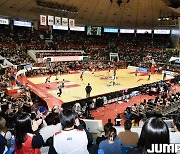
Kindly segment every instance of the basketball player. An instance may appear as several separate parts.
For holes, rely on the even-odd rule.
[[[46,79],[45,83],[48,83],[48,87],[50,87],[50,80],[51,76],[48,76]]]
[[[55,75],[56,75],[55,81],[56,80],[58,80],[58,70]]]
[[[115,66],[114,71],[115,72],[113,72],[116,77],[116,73],[117,69]]]
[[[93,66],[92,73],[93,75],[95,71],[95,68]]]
[[[109,66],[108,73],[108,78],[110,75],[111,68]]]
[[[163,81],[166,80],[166,72],[164,71],[163,77]]]
[[[151,71],[148,71],[148,80],[150,80],[151,75]]]
[[[116,75],[114,72],[111,79],[112,81],[111,80],[110,85],[112,82],[113,86],[115,85]]]
[[[57,93],[58,97],[60,97],[62,93],[62,85],[59,85],[58,88],[59,92]]]
[[[84,72],[82,70],[80,77],[81,81],[83,81],[83,74]]]
[[[138,69],[136,69],[135,74],[136,77],[138,73]]]
[[[115,71],[112,77],[113,87],[115,85],[116,75]]]
[[[63,89],[65,87],[64,82],[66,80],[64,80],[63,78],[62,83],[61,85]]]

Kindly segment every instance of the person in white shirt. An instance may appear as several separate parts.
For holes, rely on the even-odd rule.
[[[175,132],[171,132],[170,135],[170,142],[173,143],[180,143],[180,114],[173,119],[173,124]]]
[[[12,136],[11,132],[7,130],[6,124],[6,120],[2,117],[0,115],[0,133],[8,142],[10,140]]]
[[[42,137],[44,141],[45,144],[47,140],[51,137],[53,137],[53,135],[57,132],[61,131],[62,129],[61,123],[56,124],[56,125],[54,124],[55,118],[53,113],[49,113],[45,119],[45,120],[47,124],[48,125],[40,129],[40,134]]]
[[[56,132],[53,138],[53,142],[51,146],[50,144],[49,154],[89,154],[87,147],[89,141],[87,131],[83,130],[85,129],[80,129],[82,128],[78,119],[75,114],[72,110],[63,110],[60,119],[62,126],[62,131]],[[79,129],[75,129],[75,126],[79,127],[77,128]]]
[[[180,144],[180,114],[176,116],[173,120],[173,124],[175,132],[170,132],[170,143],[176,144]],[[176,154],[180,154],[180,150],[179,152]]]

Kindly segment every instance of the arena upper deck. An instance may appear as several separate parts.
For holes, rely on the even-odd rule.
[[[160,25],[165,26],[174,24],[176,21],[172,19],[165,21],[159,21],[158,18],[163,17],[171,17],[178,16],[179,10],[179,0],[119,0],[119,5],[116,0],[67,0],[60,0],[62,1],[54,0],[0,0],[0,14],[2,15],[9,16],[13,18],[20,18],[34,20],[39,20],[39,15],[41,14],[58,16],[62,16],[75,19],[77,24],[89,25],[104,26],[109,26],[129,28],[129,27],[136,28],[147,27],[151,28],[156,27]],[[63,7],[57,9],[53,8],[50,9],[49,6],[53,3]],[[41,7],[38,3],[45,3],[50,5]],[[70,13],[70,11],[75,9],[79,13]],[[65,9],[70,10],[68,13]]]

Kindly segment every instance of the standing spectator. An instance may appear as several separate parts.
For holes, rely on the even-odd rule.
[[[90,97],[90,94],[92,90],[92,86],[91,88],[90,84],[89,82],[85,89],[86,91],[86,97]]]
[[[18,154],[24,154],[28,153],[35,154],[40,154],[40,149],[39,149],[43,144],[44,143],[42,138],[38,131],[37,130],[42,121],[42,119],[41,119],[37,121],[33,121],[33,124],[32,122],[29,114],[24,113],[22,114],[21,114],[17,117],[15,125],[16,134],[15,135],[15,153]]]
[[[104,154],[121,154],[121,142],[119,138],[117,137],[116,130],[114,127],[112,127],[108,130],[107,134],[107,138],[109,138],[105,140],[101,142],[100,141],[99,148],[100,150],[101,148],[104,152]]]
[[[122,142],[123,145],[126,146],[137,146],[137,145],[139,138],[138,133],[134,132],[131,132],[131,130],[132,124],[130,120],[126,120],[124,124],[124,127],[125,131],[121,132],[118,134],[119,138]]]
[[[126,153],[129,154],[142,154],[147,153],[147,149],[151,149],[151,145],[154,144],[169,144],[170,140],[169,134],[169,130],[166,124],[162,119],[153,117],[151,118],[149,118],[145,123],[142,128],[141,134],[136,148],[131,149]]]

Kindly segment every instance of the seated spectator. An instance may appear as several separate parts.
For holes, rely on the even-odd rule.
[[[131,109],[130,107],[127,107],[125,111],[125,115],[128,120],[131,120],[132,116]]]
[[[118,137],[116,133],[116,129],[113,127],[112,127],[108,130],[107,135],[107,139],[101,142],[100,141],[99,148],[100,150],[101,148],[104,152],[104,154],[121,154],[121,141]]]
[[[106,123],[104,126],[104,135],[101,136],[103,137],[97,137],[96,142],[96,143],[98,146],[100,142],[107,139],[108,131],[113,125],[112,123]]]
[[[120,126],[121,124],[121,119],[122,121],[121,116],[122,115],[118,114],[114,121],[115,121],[115,126]]]
[[[171,132],[170,135],[170,142],[173,143],[180,143],[180,114],[173,119],[174,127],[175,132]]]
[[[2,117],[0,117],[0,133],[4,138],[5,136],[5,138],[7,141],[11,139],[12,135],[10,131],[7,130],[6,124],[6,120]]]
[[[81,129],[82,128],[79,121],[75,114],[72,110],[63,110],[61,115],[60,119],[62,126],[62,131],[56,133],[53,138],[53,142],[51,146],[50,147],[49,154],[53,153],[70,154],[68,153],[75,154],[87,154],[89,153],[87,147],[89,141],[88,136],[85,130]],[[76,126],[80,129],[75,129],[75,127]]]
[[[7,142],[5,138],[0,134],[0,153],[3,154],[6,152],[7,152]]]
[[[55,119],[54,120],[54,124],[56,124],[60,123],[60,118],[59,117],[62,109],[63,111],[63,108],[58,107],[60,106],[54,105],[56,106],[53,106],[52,110],[52,114],[53,114]]]
[[[29,114],[24,113],[22,114],[21,114],[17,117],[15,125],[16,134],[15,135],[15,153],[20,154],[31,153],[36,154],[40,154],[40,149],[39,149],[43,144],[44,143],[42,138],[40,134],[35,130],[37,130],[39,125],[41,124],[42,120],[43,119],[37,120],[39,121],[34,121],[32,122]]]
[[[119,138],[124,146],[137,146],[137,145],[139,138],[138,133],[134,132],[131,132],[131,129],[132,125],[131,121],[127,120],[126,120],[124,124],[124,127],[125,131],[123,132],[121,132],[118,134]]]
[[[135,112],[137,111],[137,104],[133,104],[135,105],[131,106],[132,111]]]
[[[139,122],[139,127],[143,127],[144,124],[147,119],[146,118],[142,118]]]
[[[6,121],[5,120],[3,117],[0,117],[0,153],[2,154],[6,152],[7,150],[7,141],[5,137],[4,129]]]
[[[40,128],[40,133],[45,143],[46,143],[47,140],[54,135],[54,134],[62,129],[61,123],[59,123],[55,125],[55,117],[53,113],[49,113],[46,117],[45,120],[47,124],[47,126],[46,126],[41,129]]]
[[[145,123],[142,128],[141,134],[136,148],[131,149],[126,153],[129,154],[142,154],[147,153],[147,149],[151,149],[151,145],[154,144],[169,144],[170,140],[169,134],[169,130],[166,124],[162,119],[153,117],[154,118],[149,118]]]
[[[133,115],[133,117],[131,121],[133,127],[140,125],[139,124],[139,116],[135,115]]]

